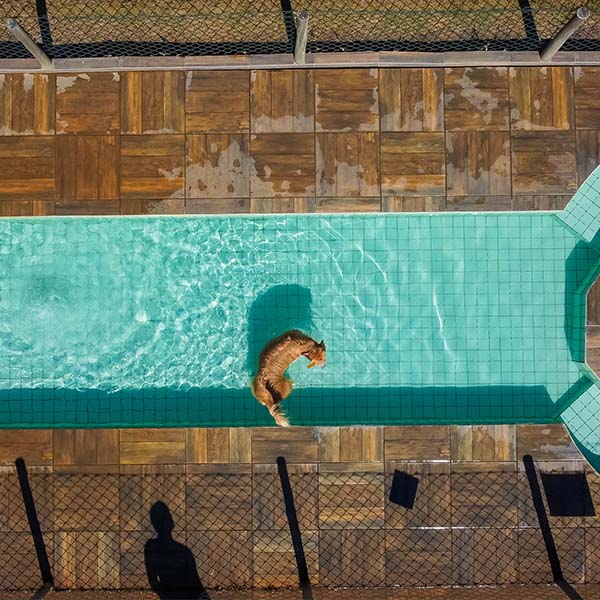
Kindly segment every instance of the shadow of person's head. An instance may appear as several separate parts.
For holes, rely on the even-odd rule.
[[[152,505],[149,517],[157,535],[146,542],[144,549],[145,564],[148,578],[151,587],[158,595],[161,600],[173,600],[177,599],[196,600],[208,600],[209,597],[199,577],[193,553],[190,549],[173,538],[175,523],[168,507],[163,501],[157,501]]]
[[[288,284],[271,287],[255,299],[250,308],[248,318],[248,345],[247,368],[250,375],[255,375],[261,351],[270,340],[288,330],[299,329],[308,334],[314,327],[312,316],[312,295],[310,289],[296,284]]]
[[[150,520],[159,538],[171,537],[174,529],[174,522],[170,511],[166,504],[161,501],[156,501],[150,509]]]

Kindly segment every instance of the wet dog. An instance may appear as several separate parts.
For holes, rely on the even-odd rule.
[[[256,399],[267,408],[279,426],[288,427],[289,423],[282,411],[280,405],[281,401],[290,395],[293,385],[292,381],[285,377],[284,373],[291,364],[303,355],[310,361],[306,368],[317,366],[324,367],[326,362],[326,349],[323,341],[317,342],[297,329],[286,332],[270,341],[260,353],[258,373],[252,382],[252,390]]]

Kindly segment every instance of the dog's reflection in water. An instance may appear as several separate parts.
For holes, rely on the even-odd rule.
[[[157,535],[146,542],[144,551],[146,571],[151,588],[158,595],[161,600],[209,600],[209,597],[199,577],[194,556],[189,548],[173,539],[174,522],[169,509],[164,503],[159,501],[152,506],[150,512],[150,518]]]

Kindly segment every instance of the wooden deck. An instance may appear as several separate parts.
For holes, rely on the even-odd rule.
[[[563,207],[575,190],[600,161],[600,67],[561,67],[391,68],[237,71],[174,71],[61,74],[0,74],[0,215],[55,215],[200,213],[554,209]],[[591,292],[589,321],[600,324],[600,290]]]
[[[600,505],[600,476],[591,471],[561,425],[473,426],[216,429],[3,431],[0,439],[0,589],[37,588],[41,579],[15,471],[16,457],[24,458],[56,586],[63,589],[136,589],[148,587],[143,546],[154,534],[148,515],[151,505],[159,500],[167,504],[174,520],[174,538],[192,551],[205,588],[261,588],[297,586],[298,576],[276,458],[285,456],[310,579],[314,586],[368,588],[552,583],[552,574],[521,459],[530,454],[539,472],[585,474],[596,511]],[[600,584],[600,529],[597,515],[548,517],[565,578],[572,584]],[[403,508],[388,500],[395,468],[420,479],[413,509]]]

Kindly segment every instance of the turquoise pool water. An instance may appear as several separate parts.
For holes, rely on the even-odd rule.
[[[0,427],[73,426],[260,425],[273,423],[266,410],[253,399],[248,385],[262,344],[286,329],[298,327],[328,344],[327,368],[307,370],[302,359],[289,369],[297,387],[284,405],[293,425],[313,425],[553,421],[594,382],[584,366],[585,293],[598,269],[600,255],[595,246],[562,221],[561,213],[475,213],[465,214],[291,215],[185,217],[2,219],[0,227]]]

